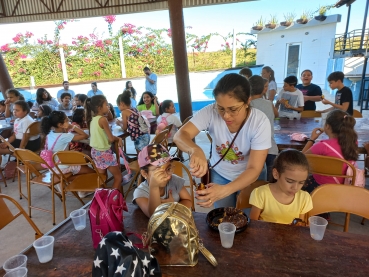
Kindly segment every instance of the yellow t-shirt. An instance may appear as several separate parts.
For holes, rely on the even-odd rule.
[[[270,189],[269,184],[258,187],[253,190],[250,196],[249,203],[254,206],[262,210],[259,219],[264,221],[276,223],[287,224],[291,224],[295,218],[299,218],[300,214],[305,214],[313,208],[312,201],[310,194],[304,191],[300,191],[295,194],[295,198],[291,204],[287,205],[282,204],[275,199]]]

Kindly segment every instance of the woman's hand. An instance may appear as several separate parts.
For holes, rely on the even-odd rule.
[[[310,139],[315,140],[323,133],[324,133],[324,129],[320,128],[317,128],[313,129],[313,130],[311,134]]]
[[[201,177],[205,175],[208,169],[208,163],[204,153],[201,149],[194,150],[190,157],[190,161],[189,165],[191,174],[195,177]]]
[[[196,193],[195,198],[202,202],[197,202],[197,206],[198,205],[202,207],[211,207],[214,203],[215,202],[224,198],[228,196],[229,194],[227,191],[227,186],[220,185],[212,183],[211,183],[207,185],[207,189],[203,190],[196,191]]]

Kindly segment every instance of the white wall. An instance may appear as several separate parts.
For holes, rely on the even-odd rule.
[[[283,85],[283,79],[285,78],[286,66],[287,45],[290,43],[301,43],[300,54],[299,76],[304,69],[309,69],[313,71],[313,83],[324,87],[326,77],[327,61],[330,55],[332,44],[332,39],[334,39],[336,32],[336,25],[340,20],[340,15],[332,15],[322,22],[313,19],[306,24],[295,24],[289,27],[280,26],[273,30],[264,28],[262,31],[252,33],[257,34],[257,64],[263,64],[272,68],[275,72],[276,81],[279,87]]]

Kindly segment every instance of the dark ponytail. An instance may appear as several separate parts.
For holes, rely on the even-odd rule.
[[[131,91],[127,90],[126,89],[123,93],[118,96],[117,101],[117,105],[118,107],[120,103],[124,103],[127,106],[131,106]]]
[[[42,118],[41,123],[41,131],[44,135],[48,135],[50,132],[52,127],[57,128],[58,128],[58,124],[64,124],[66,118],[66,114],[64,112],[60,111],[52,111],[49,116],[46,116]]]
[[[266,66],[261,69],[263,69],[267,71],[270,75],[269,79],[269,83],[271,81],[275,81],[274,71],[271,67],[267,66]]]
[[[342,154],[345,160],[350,161],[357,161],[358,157],[358,146],[357,144],[358,136],[354,129],[355,123],[356,125],[356,120],[345,112],[337,109],[332,111],[327,115],[326,124],[330,126],[333,134],[337,136],[339,144],[341,148]]]
[[[96,115],[98,112],[98,108],[103,106],[104,103],[107,102],[105,96],[101,95],[96,95],[94,96],[86,99],[84,106],[86,114],[86,121],[89,129],[92,118],[92,117]]]
[[[90,124],[92,120],[92,113],[91,102],[91,98],[87,98],[84,103],[85,117],[88,128],[88,129],[90,128]]]
[[[159,111],[160,115],[161,115],[166,112],[167,109],[171,107],[169,106],[174,102],[171,100],[165,100],[160,104],[159,109]]]

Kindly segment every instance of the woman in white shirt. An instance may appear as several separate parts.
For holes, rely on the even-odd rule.
[[[211,183],[207,185],[207,189],[197,191],[198,206],[211,207],[214,202],[214,207],[235,207],[236,203],[237,192],[253,183],[259,176],[263,168],[268,151],[271,146],[271,129],[269,121],[265,114],[259,110],[250,107],[250,98],[251,88],[248,80],[239,74],[231,73],[220,79],[213,92],[216,103],[203,108],[187,123],[181,127],[174,137],[174,141],[179,148],[190,155],[190,169],[193,176],[198,177],[204,176],[209,168],[203,149],[191,140],[202,130],[208,130],[213,140],[212,147],[212,157],[210,161],[211,167],[215,164],[224,156],[218,165],[211,170]],[[237,137],[226,155],[224,155],[238,131]]]
[[[33,107],[33,108],[37,110],[38,109],[40,105],[48,105],[53,110],[57,109],[59,103],[56,99],[51,97],[50,93],[45,89],[43,88],[39,88],[36,92],[36,101]]]

